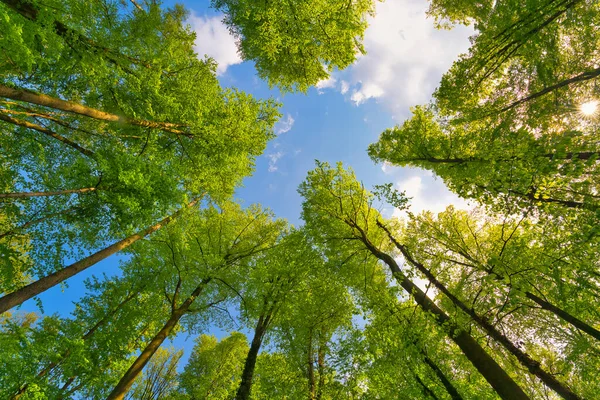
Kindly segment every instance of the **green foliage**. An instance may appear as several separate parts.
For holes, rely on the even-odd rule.
[[[598,147],[584,131],[564,131],[560,133],[539,135],[537,131],[524,128],[512,129],[506,124],[490,128],[480,121],[460,125],[447,123],[442,116],[427,107],[415,107],[411,118],[398,127],[387,130],[381,134],[379,141],[368,148],[372,160],[389,162],[403,166],[415,166],[428,169],[443,179],[447,186],[462,197],[472,198],[497,210],[512,213],[529,213],[533,210],[558,217],[564,216],[570,220],[578,219],[593,226],[599,206],[597,195],[598,189],[597,181],[593,177],[598,175]]]
[[[196,339],[196,343],[189,360],[179,378],[181,391],[191,399],[198,398],[212,398],[220,400],[230,399],[234,397],[240,382],[244,359],[248,351],[246,336],[238,331],[233,333],[219,341],[213,336],[203,334]]]
[[[180,6],[166,9],[156,2],[102,0],[98,2],[0,0],[0,178],[0,293],[10,293],[35,279],[152,224],[194,198],[200,201],[162,229],[126,248],[120,275],[86,280],[86,292],[68,316],[7,313],[0,316],[0,398],[40,399],[107,398],[124,379],[133,384],[128,399],[232,399],[245,380],[252,385],[251,399],[496,399],[484,367],[495,365],[532,398],[556,398],[533,371],[539,366],[583,398],[593,398],[600,391],[598,249],[600,220],[597,117],[578,114],[578,104],[598,96],[599,5],[586,1],[431,1],[429,12],[443,28],[459,23],[476,26],[471,48],[445,75],[431,105],[414,107],[412,118],[384,132],[368,153],[375,161],[429,169],[452,190],[485,206],[466,213],[450,207],[440,214],[409,215],[405,222],[386,218],[374,207],[375,199],[406,210],[410,199],[386,183],[369,192],[349,168],[319,162],[301,185],[303,227],[294,229],[259,204],[244,208],[229,199],[273,136],[279,104],[218,85],[213,59],[200,60],[194,52],[195,34],[185,25],[186,11]],[[212,0],[239,43],[240,55],[255,62],[260,77],[284,91],[302,91],[350,64],[363,52],[362,39],[375,1],[286,1]],[[199,335],[187,365],[178,365],[183,352],[159,347],[178,334]],[[489,327],[509,340],[536,365],[527,365]],[[206,333],[213,326],[232,333],[220,340]],[[128,373],[147,354],[145,370]],[[249,344],[246,335],[232,329],[254,332]],[[244,366],[256,367],[251,378]]]
[[[304,91],[321,80],[327,79],[334,69],[344,69],[356,60],[357,55],[364,53],[362,41],[367,24],[366,17],[374,14],[374,0],[358,0],[352,1],[334,0],[316,0],[306,1],[290,0],[257,2],[252,0],[212,0],[214,7],[226,13],[224,21],[238,38],[240,52],[243,58],[254,61],[260,77],[286,91]]]

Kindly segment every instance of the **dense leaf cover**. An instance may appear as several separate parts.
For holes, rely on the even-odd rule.
[[[0,395],[3,399],[134,399],[138,400],[255,399],[593,399],[600,393],[600,166],[599,115],[579,107],[598,98],[600,4],[588,0],[474,1],[431,0],[429,12],[441,28],[472,23],[476,29],[471,48],[444,76],[430,104],[415,107],[411,118],[386,132],[367,150],[374,161],[429,169],[456,193],[475,202],[469,212],[450,206],[442,213],[410,213],[411,200],[386,183],[367,189],[347,166],[317,162],[297,191],[302,198],[302,226],[295,228],[260,205],[243,207],[230,198],[273,136],[279,103],[219,86],[213,59],[199,59],[193,50],[195,35],[185,23],[186,12],[180,5],[169,9],[154,1],[44,1],[0,0]],[[363,51],[362,38],[375,5],[372,0],[331,1],[321,0],[250,1],[215,0],[245,59],[254,61],[259,77],[285,91],[304,91],[336,70],[350,66]],[[86,280],[85,292],[70,315],[42,315],[13,308],[118,252],[122,255],[119,272]],[[196,337],[188,360],[168,343],[178,334]],[[380,212],[386,203],[404,212],[402,219]],[[220,339],[210,334],[216,329],[226,333]]]

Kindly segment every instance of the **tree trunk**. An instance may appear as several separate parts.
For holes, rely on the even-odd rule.
[[[236,394],[235,400],[248,400],[250,396],[254,371],[259,351],[265,334],[272,317],[271,313],[266,314],[261,314],[258,320],[251,345],[247,355],[240,385]]]
[[[203,280],[200,285],[196,287],[190,296],[177,308],[173,309],[170,317],[160,330],[151,340],[131,366],[126,372],[107,398],[107,400],[122,400],[125,396],[133,384],[135,380],[160,346],[177,325],[182,316],[187,312],[189,308],[202,291],[206,285],[210,282],[210,278]],[[172,299],[175,299],[175,294]]]
[[[14,198],[19,199],[35,197],[43,197],[59,195],[72,194],[81,194],[98,190],[96,187],[86,187],[88,188],[70,189],[63,190],[44,192],[26,192],[4,193],[0,193],[0,199],[5,198]]]
[[[599,68],[581,73],[581,74],[571,78],[564,80],[553,85],[545,88],[538,92],[532,94],[524,98],[520,99],[501,109],[499,112],[500,113],[507,111],[521,104],[534,99],[542,96],[549,93],[562,87],[567,86],[573,83],[580,82],[596,78],[596,77],[600,76],[600,66]]]
[[[309,337],[307,353],[307,372],[309,388],[309,393],[308,400],[315,400],[316,390],[316,386],[314,368],[314,361],[313,338],[313,332],[311,328],[309,332]]]
[[[528,291],[524,291],[516,288],[528,298],[536,303],[543,309],[551,312],[560,319],[578,329],[588,334],[598,340],[600,340],[600,331],[596,329],[555,305]],[[483,268],[475,270],[482,270],[499,282],[504,282],[503,277],[489,268],[481,267]],[[379,223],[379,225],[385,230],[389,237],[394,243],[396,247],[401,246],[391,234],[385,226]],[[463,252],[458,252],[464,257],[474,262],[476,261]]]
[[[137,241],[156,231],[166,225],[181,214],[186,209],[193,207],[200,200],[197,198],[171,215],[165,218],[158,223],[149,227],[142,231],[130,236],[60,270],[51,274],[0,298],[0,314],[12,308],[56,285],[114,254],[126,248]]]
[[[572,400],[578,400],[581,398],[574,393],[567,387],[560,382],[551,374],[546,371],[541,367],[539,362],[533,359],[525,352],[519,348],[489,322],[477,314],[473,309],[468,307],[453,294],[426,268],[412,257],[407,248],[396,240],[391,233],[383,224],[378,221],[377,223],[387,234],[390,239],[400,251],[408,262],[424,275],[438,290],[446,295],[452,302],[457,307],[470,316],[472,320],[508,351],[515,356],[522,365],[532,374],[536,376],[546,385],[565,399]]]
[[[509,193],[513,193],[524,198],[526,198],[534,202],[547,203],[559,204],[564,207],[587,210],[596,211],[600,209],[598,205],[580,202],[572,200],[566,200],[550,198],[535,197],[536,195],[536,190],[532,188],[528,193],[524,194],[524,193],[512,190],[509,190]]]
[[[171,133],[181,135],[192,136],[188,133],[175,128],[181,127],[181,125],[172,123],[141,120],[135,119],[106,112],[77,103],[56,98],[42,94],[40,94],[24,89],[16,89],[0,84],[0,97],[3,97],[51,108],[80,115],[108,122],[116,122],[136,126],[147,128],[156,128]]]
[[[93,159],[96,156],[93,152],[87,149],[67,138],[63,136],[58,134],[51,130],[39,125],[29,122],[29,121],[17,119],[2,113],[3,112],[10,111],[8,110],[0,109],[0,120],[19,126],[37,131],[42,133],[59,141],[76,150],[82,154]]]
[[[393,257],[381,251],[374,245],[370,241],[363,230],[356,224],[346,219],[347,224],[357,230],[360,234],[360,238],[364,245],[374,256],[387,264],[396,280],[424,311],[433,314],[436,323],[448,331],[449,338],[455,342],[472,364],[495,390],[503,400],[524,400],[529,398],[523,391],[492,357],[488,355],[478,342],[471,337],[468,333],[460,329],[450,318],[447,314],[443,311],[417,286],[403,274]]]
[[[452,400],[463,400],[462,396],[460,395],[458,391],[448,379],[440,368],[428,356],[419,346],[419,352],[423,355],[425,363],[430,367],[438,378],[439,378]]]
[[[319,345],[317,355],[317,361],[319,378],[317,392],[315,400],[319,400],[322,398],[323,388],[325,381],[325,345],[324,340],[322,336],[323,332],[321,329],[319,337]]]
[[[439,399],[431,389],[421,380],[419,376],[415,373],[415,378],[423,390],[424,394],[434,399],[435,400],[439,400]]]
[[[525,292],[526,297],[532,300],[536,303],[543,309],[551,312],[564,321],[570,324],[576,328],[588,334],[596,339],[600,341],[600,332],[596,329],[572,315],[556,306],[544,300],[529,291]]]

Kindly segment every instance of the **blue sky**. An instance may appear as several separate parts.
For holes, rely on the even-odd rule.
[[[357,175],[367,186],[390,182],[413,198],[411,210],[415,212],[423,210],[441,211],[449,204],[466,204],[447,191],[442,182],[433,178],[428,172],[409,168],[399,168],[373,164],[366,152],[367,146],[376,140],[383,130],[400,123],[410,115],[409,107],[427,102],[444,72],[459,55],[468,49],[471,29],[462,27],[449,31],[434,30],[433,21],[425,18],[427,3],[423,0],[389,0],[377,4],[377,15],[371,19],[365,38],[366,54],[347,70],[335,72],[329,80],[321,82],[306,94],[282,94],[276,89],[270,90],[265,82],[258,79],[252,63],[242,62],[237,54],[235,42],[221,22],[221,16],[209,7],[209,1],[183,1],[184,5],[191,11],[189,22],[198,35],[196,49],[200,56],[211,55],[219,64],[218,71],[221,84],[227,87],[235,87],[261,98],[274,97],[283,102],[282,119],[276,126],[277,137],[270,143],[263,156],[258,158],[254,175],[244,180],[244,187],[237,190],[237,197],[243,204],[260,203],[294,224],[299,224],[301,200],[296,190],[308,171],[313,168],[315,159],[332,163],[340,161],[354,169]],[[119,257],[113,256],[68,281],[68,288],[53,288],[42,296],[46,314],[58,312],[64,315],[73,309],[73,303],[84,293],[83,280],[92,275],[117,274]],[[193,343],[184,336],[175,339],[175,345],[186,349],[185,360]],[[37,309],[30,300],[23,306],[23,310]]]

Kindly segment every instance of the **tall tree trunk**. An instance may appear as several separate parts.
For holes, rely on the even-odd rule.
[[[326,344],[323,337],[323,331],[321,328],[319,336],[319,343],[317,355],[318,375],[319,375],[317,392],[315,400],[320,400],[322,397],[323,389],[325,381],[325,351],[326,353],[325,344]]]
[[[568,79],[564,80],[553,85],[545,88],[524,98],[518,100],[503,108],[499,110],[499,114],[500,113],[507,111],[519,105],[537,98],[563,87],[567,86],[573,83],[580,82],[596,78],[600,75],[600,67],[593,70],[586,71],[578,75]]]
[[[77,103],[56,98],[46,95],[37,93],[24,89],[16,89],[0,84],[0,97],[3,97],[51,108],[80,115],[103,121],[120,123],[147,128],[153,128],[179,135],[192,136],[192,135],[177,128],[181,127],[181,125],[167,122],[156,122],[152,121],[135,119],[106,112]]]
[[[235,400],[248,400],[250,396],[254,372],[258,355],[263,339],[272,317],[271,312],[261,314],[258,320],[250,348],[247,355],[240,385],[236,394]]]
[[[194,206],[201,199],[197,198],[171,215],[165,218],[158,223],[149,227],[142,231],[130,236],[60,270],[34,282],[0,298],[0,314],[12,308],[56,285],[114,254],[126,248],[137,241],[156,231],[166,225],[181,214],[185,210]]]
[[[543,309],[552,313],[560,319],[574,327],[588,334],[598,340],[600,340],[600,331],[557,306],[526,290],[519,289],[505,283],[503,277],[491,269],[484,266],[480,268],[464,263],[458,263],[458,264],[472,268],[478,271],[483,271],[496,280],[524,294],[528,298],[536,303]],[[471,262],[477,263],[478,262],[464,252],[459,251],[460,254]],[[455,259],[451,261],[456,263]],[[393,236],[389,236],[394,240]]]
[[[210,277],[202,281],[194,290],[190,296],[178,307],[172,309],[171,316],[160,330],[150,341],[138,357],[126,372],[107,398],[107,400],[122,400],[125,396],[133,384],[135,380],[160,346],[178,324],[180,319],[188,310],[197,297],[198,297],[206,285],[210,282]],[[176,296],[175,294],[172,299],[175,300]]]
[[[458,327],[445,312],[440,309],[424,292],[403,274],[394,258],[378,249],[368,238],[362,228],[352,221],[346,220],[347,224],[358,231],[360,235],[360,239],[371,254],[388,265],[393,275],[402,288],[407,292],[424,311],[433,314],[436,323],[446,329],[451,340],[455,342],[464,354],[503,400],[524,400],[529,398],[516,383],[490,355],[486,353],[479,343],[466,332]]]
[[[316,386],[314,368],[314,360],[313,337],[313,332],[312,327],[309,332],[309,338],[307,352],[307,375],[308,379],[309,391],[308,400],[315,400],[316,390]]]
[[[546,385],[552,389],[562,397],[569,400],[578,400],[581,398],[559,381],[551,374],[546,371],[541,367],[539,362],[531,358],[531,356],[519,348],[489,322],[480,316],[471,308],[467,306],[446,288],[425,266],[414,259],[405,246],[401,244],[392,236],[390,231],[379,220],[377,223],[387,234],[390,239],[400,251],[406,260],[420,272],[441,292],[445,294],[452,302],[456,306],[466,314],[470,316],[472,320],[508,351],[515,356],[520,363],[532,374],[536,376]]]
[[[600,209],[598,205],[571,200],[567,200],[550,198],[536,197],[536,190],[532,188],[528,193],[523,193],[518,191],[510,190],[509,189],[509,193],[514,193],[514,194],[530,200],[534,202],[557,204],[568,208],[583,209],[594,211],[596,211]]]
[[[95,154],[91,151],[85,148],[73,141],[63,136],[58,134],[51,130],[42,126],[29,122],[29,121],[17,119],[2,113],[6,112],[11,110],[0,109],[0,120],[19,126],[30,129],[40,132],[61,142],[74,149],[87,157],[94,158]]]
[[[424,394],[429,397],[430,397],[435,400],[439,400],[439,399],[435,394],[421,379],[418,375],[418,374],[414,373],[416,374],[414,375],[416,380],[419,384],[423,390]]]
[[[600,341],[600,331],[596,329],[567,312],[547,301],[546,301],[532,293],[528,291],[525,292],[526,297],[532,300],[536,303],[543,309],[551,312],[559,318],[591,336]]]
[[[412,342],[415,347],[423,357],[426,364],[432,369],[435,374],[440,380],[448,393],[453,400],[464,400],[458,391],[435,362],[429,357],[422,346],[420,346],[417,340],[413,338]],[[401,318],[399,314],[393,313],[396,317],[400,324],[410,324],[410,320]]]
[[[22,192],[4,193],[0,193],[0,199],[7,198],[14,198],[19,199],[35,197],[45,197],[58,195],[73,194],[81,194],[91,192],[98,190],[96,187],[86,187],[88,188],[70,189],[60,190],[56,191],[42,192]]]
[[[418,347],[420,352],[423,356],[425,363],[430,367],[441,382],[450,396],[452,400],[463,400],[462,396],[460,395],[458,391],[434,361],[429,358],[422,348]]]

